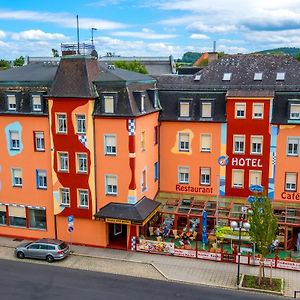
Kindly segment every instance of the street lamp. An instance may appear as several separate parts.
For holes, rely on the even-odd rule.
[[[92,27],[91,30],[91,42],[93,46],[94,42],[93,44],[94,41],[94,37],[93,32],[97,30],[97,28]]]
[[[250,225],[248,222],[244,222],[245,218],[245,217],[243,214],[240,218],[239,222],[233,221],[230,224],[231,228],[234,230],[239,230],[238,248],[238,263],[237,280],[237,286],[239,286],[240,278],[240,260],[241,252],[240,254],[241,242],[241,234],[242,230],[247,231],[249,231],[250,227]]]

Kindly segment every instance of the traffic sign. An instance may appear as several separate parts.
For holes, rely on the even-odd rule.
[[[252,204],[253,203],[255,202],[255,197],[253,196],[249,196],[248,199],[248,203]]]
[[[73,227],[74,223],[74,216],[73,215],[69,215],[68,218],[68,227]]]
[[[68,229],[68,230],[70,233],[74,231],[74,227],[73,226],[69,226]]]
[[[263,190],[263,186],[259,185],[253,185],[251,184],[249,188],[250,191],[253,192],[262,192]]]
[[[226,166],[228,163],[228,157],[226,156],[220,156],[218,159],[218,164],[221,166]]]

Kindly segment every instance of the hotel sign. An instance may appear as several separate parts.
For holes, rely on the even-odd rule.
[[[258,167],[262,168],[261,159],[259,158],[239,158],[233,157],[231,160],[231,165],[233,166],[237,166],[244,167],[242,166],[253,167]]]

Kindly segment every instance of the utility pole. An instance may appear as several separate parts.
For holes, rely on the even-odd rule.
[[[78,15],[76,16],[77,20],[77,54],[80,54],[79,47],[79,24]]]

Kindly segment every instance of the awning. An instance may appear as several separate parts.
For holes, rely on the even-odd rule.
[[[155,214],[158,211],[160,204],[159,202],[144,197],[135,204],[120,203],[112,202],[108,204],[102,208],[94,215],[96,219],[104,221],[110,223],[127,224],[140,225],[145,225]]]

